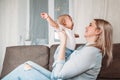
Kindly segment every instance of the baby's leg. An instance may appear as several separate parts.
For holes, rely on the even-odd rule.
[[[65,53],[66,53],[65,56],[66,59],[72,54],[74,50],[73,50],[66,48]],[[58,46],[55,52],[54,56],[54,60],[56,60],[57,59],[60,48],[60,46]]]
[[[66,59],[72,54],[74,50],[73,50],[66,48],[66,53],[65,57]]]

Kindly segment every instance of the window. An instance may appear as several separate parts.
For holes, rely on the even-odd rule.
[[[29,20],[30,24],[29,22],[30,28],[30,32],[29,30],[30,34],[29,32],[30,36],[29,39],[31,40],[31,44],[33,45],[48,44],[48,23],[40,17],[40,13],[43,12],[48,12],[48,0],[30,0],[30,22]]]
[[[47,12],[55,21],[59,15],[64,14],[68,14],[69,12],[69,0],[30,0],[30,12],[29,17],[30,15],[29,19],[30,17],[29,26],[29,33],[28,37],[29,35],[28,41],[31,41],[31,45],[49,44],[52,44],[56,42],[59,42],[59,39],[57,34],[55,30],[52,28],[51,27],[47,22],[48,21],[46,21],[40,17],[40,13],[43,12]]]
[[[69,14],[69,0],[54,0],[54,17],[56,21],[58,19],[56,18],[60,15],[65,14]],[[54,31],[54,41],[57,42],[59,41],[59,39],[57,34],[55,30]]]

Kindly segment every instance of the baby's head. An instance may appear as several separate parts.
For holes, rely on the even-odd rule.
[[[61,25],[62,25],[67,28],[72,30],[74,25],[74,24],[70,15],[66,14],[62,14],[64,15],[60,15],[58,18],[57,22]]]

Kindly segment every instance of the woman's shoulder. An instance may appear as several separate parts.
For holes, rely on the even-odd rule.
[[[100,49],[94,46],[85,45],[82,49],[81,49],[77,51],[81,51],[80,52],[85,54],[85,53],[89,54],[87,53],[92,54],[100,53],[102,51]]]
[[[89,45],[86,45],[86,48],[91,49],[100,50],[98,47]]]

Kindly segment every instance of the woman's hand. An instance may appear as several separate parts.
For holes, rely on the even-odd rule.
[[[58,53],[59,54],[57,59],[60,60],[65,60],[65,54],[66,44],[67,36],[64,30],[60,31],[58,33],[60,40],[60,49]]]
[[[40,14],[43,19],[46,19],[50,16],[46,13],[44,12]]]
[[[58,33],[60,40],[60,44],[65,44],[66,45],[67,36],[65,31],[63,30],[59,32]]]

